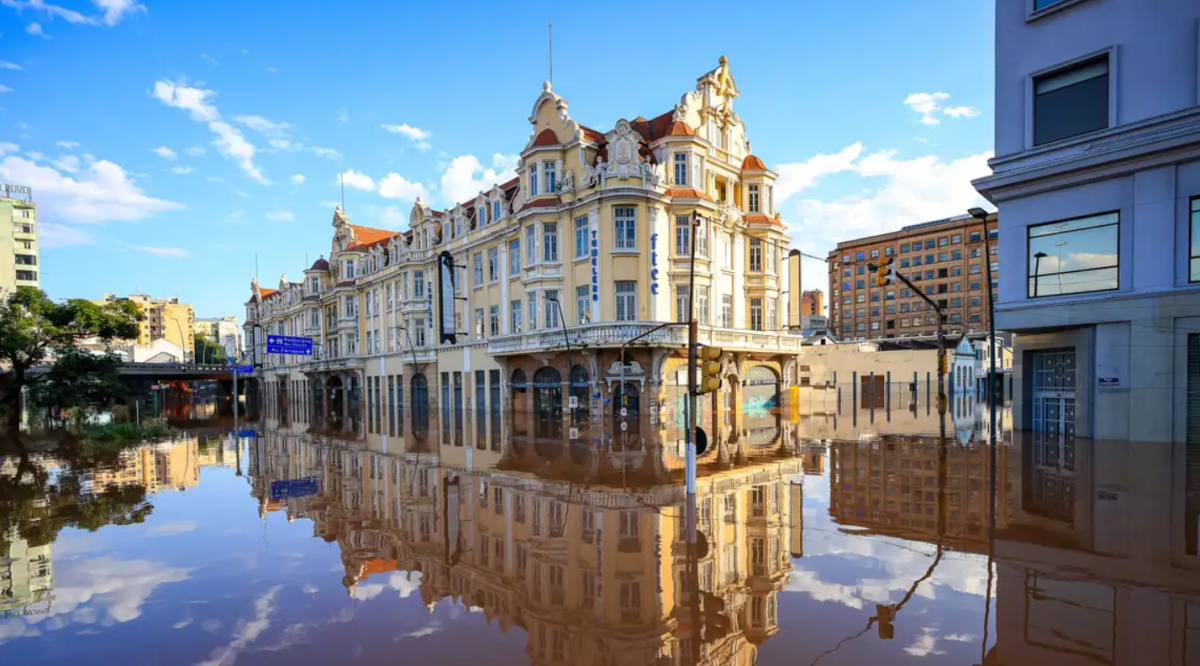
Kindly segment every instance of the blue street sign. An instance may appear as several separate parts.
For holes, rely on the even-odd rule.
[[[251,429],[245,429],[237,431],[236,436],[239,438],[253,438],[257,437],[256,431]]]
[[[293,497],[301,497],[316,494],[318,491],[318,480],[314,477],[310,478],[278,481],[272,482],[271,487],[271,497],[272,501],[279,501]]]
[[[255,371],[252,365],[244,365],[232,366],[231,364],[230,369],[231,373],[242,374],[251,374]]]
[[[291,355],[300,355],[311,356],[313,352],[313,344],[311,339],[306,337],[275,335],[267,335],[267,353]]]

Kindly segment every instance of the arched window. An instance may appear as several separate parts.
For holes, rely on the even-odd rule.
[[[423,437],[428,433],[429,411],[428,382],[423,374],[416,373],[411,380],[410,401],[410,409],[413,421],[413,431],[415,436]]]
[[[535,433],[538,438],[547,438],[560,439],[562,435],[562,394],[561,375],[556,369],[549,367],[543,367],[534,374],[534,385]]]
[[[518,368],[512,372],[510,383],[512,411],[512,430],[514,437],[524,437],[529,435],[529,420],[527,396],[528,384],[526,373],[522,369]]]

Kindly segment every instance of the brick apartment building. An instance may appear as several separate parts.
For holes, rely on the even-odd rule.
[[[868,266],[887,256],[895,257],[895,267],[941,306],[948,314],[947,332],[986,331],[988,324],[987,299],[983,289],[986,273],[983,222],[964,216],[903,227],[898,231],[840,243],[828,257],[830,294],[829,330],[836,338],[844,340],[913,337],[937,334],[937,318],[932,308],[902,283],[881,288],[875,287],[875,274]],[[997,255],[997,216],[993,214],[986,219],[992,241],[993,290],[998,282]]]
[[[820,289],[815,290],[807,290],[802,292],[801,311],[801,316],[824,315],[825,306],[824,294]]]

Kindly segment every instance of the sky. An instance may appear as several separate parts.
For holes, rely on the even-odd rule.
[[[824,257],[838,242],[954,215],[982,203],[969,181],[987,174],[993,146],[993,12],[991,0],[691,3],[667,6],[524,2],[519,11],[494,3],[320,3],[313,0],[205,3],[120,0],[0,0],[0,182],[32,187],[41,227],[41,285],[52,298],[99,298],[105,293],[144,293],[191,302],[198,317],[242,316],[253,276],[273,287],[284,273],[293,281],[330,247],[332,211],[340,198],[338,175],[344,174],[346,211],[355,224],[402,230],[416,196],[435,208],[449,206],[507,178],[532,129],[527,118],[548,74],[547,22],[553,22],[553,86],[578,122],[607,132],[620,118],[653,117],[669,110],[725,54],[741,94],[734,104],[757,156],[778,173],[777,206],[799,250]],[[806,259],[803,287],[828,289],[825,263]]]

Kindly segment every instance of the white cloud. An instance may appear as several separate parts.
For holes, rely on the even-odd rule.
[[[346,107],[341,107],[337,109],[336,116],[337,120],[342,123],[349,123],[350,121],[348,110]]]
[[[945,106],[944,102],[949,99],[950,95],[942,92],[925,93],[912,93],[904,100],[904,104],[908,106],[915,112],[921,115],[920,123],[931,126],[939,124],[940,120],[937,116],[938,112],[956,118],[972,118],[980,115],[980,111],[974,107],[966,106]]]
[[[129,248],[137,251],[164,257],[171,257],[180,258],[187,257],[188,253],[182,248],[170,246],[147,246],[131,245]]]
[[[29,158],[34,161],[41,161],[45,158],[44,154],[38,151],[30,151],[26,153]]]
[[[20,12],[26,9],[30,9],[51,19],[61,18],[69,23],[78,24],[113,26],[128,14],[138,11],[145,12],[146,8],[133,0],[92,0],[92,4],[104,12],[101,16],[87,16],[79,12],[48,3],[43,0],[0,0],[0,5],[15,8]]]
[[[208,660],[202,662],[197,666],[231,666],[236,660],[240,652],[260,637],[270,626],[270,616],[275,607],[275,599],[282,586],[274,586],[257,599],[254,606],[255,610],[254,618],[242,624],[228,645],[214,649]]]
[[[13,92],[13,89],[4,85],[0,84],[0,93],[8,93]]]
[[[306,179],[304,175],[300,174],[295,174],[290,177],[289,180],[293,185],[300,185],[304,183]]]
[[[173,173],[181,175],[186,175],[191,173],[195,171],[195,167],[185,167],[177,166],[170,169]]]
[[[355,599],[361,601],[368,601],[378,596],[386,589],[385,585],[376,583],[369,583],[367,584],[359,585],[351,589],[350,595]]]
[[[74,155],[67,155],[51,162],[54,166],[63,171],[70,173],[75,173],[81,168],[81,162],[80,158]]]
[[[306,583],[302,588],[302,592],[309,594],[314,594],[319,591],[317,587],[311,583]]]
[[[820,177],[849,170],[863,153],[864,147],[861,142],[856,142],[835,153],[829,154],[818,154],[802,162],[779,164],[776,169],[779,176],[775,188],[776,204],[781,203],[797,193],[814,186]]]
[[[223,178],[215,176],[209,176],[204,179],[208,182],[213,182],[215,183],[224,182]]]
[[[173,521],[158,526],[152,529],[151,533],[157,535],[175,535],[197,530],[198,524],[192,521]]]
[[[202,53],[198,56],[213,66],[217,66],[218,64],[217,60],[213,57],[207,54]]]
[[[506,181],[515,176],[514,166],[516,162],[515,157],[496,153],[493,157],[493,167],[485,169],[479,160],[473,155],[464,155],[456,157],[452,160],[441,176],[441,189],[449,206],[472,198],[482,191],[491,189],[493,185]]]
[[[192,569],[168,566],[162,563],[146,560],[118,560],[108,556],[94,559],[67,561],[55,568],[55,600],[49,614],[29,619],[35,622],[53,618],[65,620],[77,611],[92,608],[105,611],[105,623],[125,623],[140,617],[141,607],[159,585],[188,581]]]
[[[188,111],[193,120],[207,123],[209,128],[216,136],[213,144],[221,154],[234,160],[245,175],[265,186],[270,183],[253,161],[257,148],[247,141],[238,129],[223,121],[216,107],[209,100],[215,95],[212,91],[173,83],[168,81],[156,81],[151,95],[168,106]],[[281,126],[258,116],[239,116],[234,119],[245,123],[247,118],[256,124],[260,121],[268,123],[274,128]]]
[[[417,148],[423,152],[431,149],[431,144],[426,140],[431,136],[430,132],[402,123],[404,124],[394,125],[382,124],[381,127],[387,131],[403,135],[412,140]]]
[[[956,642],[972,642],[978,639],[970,634],[949,634],[942,637],[944,640]]]
[[[78,142],[70,141],[60,141],[56,143],[57,146],[68,150],[77,148],[80,144]]]
[[[51,37],[45,33],[40,23],[36,22],[31,22],[26,26],[25,30],[28,34],[42,37],[49,40]]]
[[[340,179],[343,185],[356,189],[363,190],[375,190],[375,184],[372,178],[362,173],[350,169],[340,175]]]
[[[43,219],[81,223],[100,223],[114,221],[131,221],[144,219],[156,213],[183,209],[181,204],[149,196],[130,179],[126,171],[115,163],[105,160],[93,161],[77,174],[68,176],[49,166],[42,166],[16,156],[9,156],[0,161],[0,181],[21,183],[30,186],[36,192]]]
[[[0,60],[0,69],[11,70],[16,70],[18,71],[23,70],[23,67],[13,62],[4,60]]]
[[[915,638],[913,644],[904,648],[905,652],[913,656],[923,657],[930,655],[945,655],[946,651],[937,649],[937,637],[933,635],[934,628],[927,627],[923,627],[921,635]]]
[[[233,190],[233,194],[239,197],[245,198],[249,198],[249,194],[241,190]]]
[[[291,211],[285,210],[268,211],[265,216],[268,220],[286,222],[294,221],[295,217]]]
[[[104,15],[103,20],[106,25],[111,26],[115,25],[126,15],[138,11],[145,12],[146,8],[133,0],[92,0],[93,4],[104,10]]]
[[[318,156],[334,160],[340,160],[342,156],[340,152],[334,149],[315,146],[311,150]]]
[[[184,151],[190,156],[199,156],[204,155],[208,150],[202,146],[196,145],[188,148]]]
[[[162,157],[169,160],[173,160],[176,159],[177,155],[173,150],[165,146],[161,146],[152,150],[153,152]]]
[[[19,150],[19,146],[13,143],[0,141],[0,156],[3,156],[7,153],[15,152]]]
[[[379,183],[379,195],[387,198],[413,202],[418,197],[428,198],[428,193],[422,183],[411,182],[394,172],[386,175]]]
[[[75,227],[48,222],[41,222],[38,238],[42,248],[55,248],[84,245],[90,245],[95,242],[95,238],[89,231]]]
[[[272,66],[269,66],[264,69],[269,73],[273,74],[278,72],[278,69]]]
[[[246,214],[244,210],[236,210],[229,214],[229,220],[234,223],[239,224],[245,223],[245,218]]]
[[[246,126],[251,129],[270,136],[282,136],[287,134],[291,129],[291,124],[284,122],[277,122],[258,115],[241,115],[232,117],[234,120]]]

